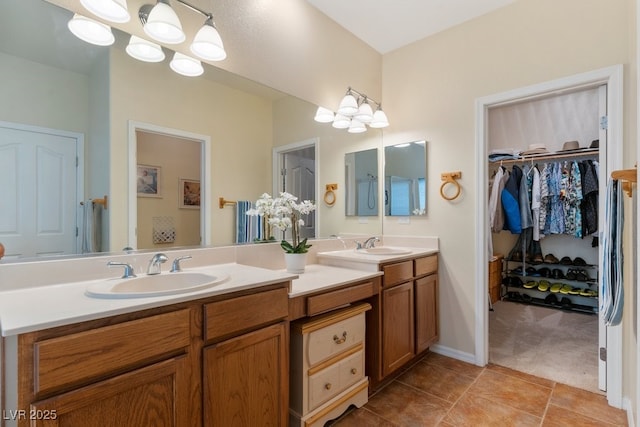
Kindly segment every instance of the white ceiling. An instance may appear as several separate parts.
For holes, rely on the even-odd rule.
[[[436,33],[512,3],[517,0],[306,0],[311,4],[360,39],[382,54],[386,53]]]

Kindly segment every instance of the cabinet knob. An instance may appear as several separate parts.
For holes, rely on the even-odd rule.
[[[330,390],[332,388],[332,384],[331,383],[327,383],[326,385],[325,383],[325,388],[326,390]]]
[[[352,368],[351,370],[351,374],[355,375],[357,374],[357,370],[356,368]]]
[[[345,342],[347,337],[347,333],[348,332],[344,331],[341,338],[336,335],[334,335],[333,339],[336,344],[341,344]]]

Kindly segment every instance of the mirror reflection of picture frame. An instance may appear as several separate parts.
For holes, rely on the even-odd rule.
[[[199,209],[201,202],[201,189],[200,180],[179,178],[179,208],[188,209]]]
[[[153,197],[160,198],[162,197],[161,188],[161,167],[157,166],[138,164],[137,167],[137,197]]]

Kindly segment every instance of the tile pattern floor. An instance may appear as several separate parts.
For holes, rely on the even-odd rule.
[[[361,408],[352,410],[330,425],[334,427],[365,426],[377,427],[440,426],[563,426],[627,426],[626,412],[609,406],[604,395],[594,393],[492,364],[480,367],[433,353],[428,353],[420,361],[408,368],[397,378],[370,397],[369,402]]]

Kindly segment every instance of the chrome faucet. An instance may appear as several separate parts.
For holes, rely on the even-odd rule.
[[[132,278],[136,277],[132,265],[127,263],[110,261],[107,264],[108,267],[119,266],[124,267],[124,272],[123,276],[120,277],[123,278]]]
[[[169,260],[166,255],[162,253],[157,253],[159,254],[155,254],[149,262],[147,273],[149,275],[155,275],[161,273],[161,264]]]
[[[380,242],[380,238],[374,236],[365,240],[364,243],[358,242],[356,242],[356,249],[366,249],[375,247],[375,242]]]
[[[170,272],[177,272],[181,271],[181,268],[180,261],[193,258],[192,257],[192,256],[187,255],[187,256],[178,257],[174,259]]]

